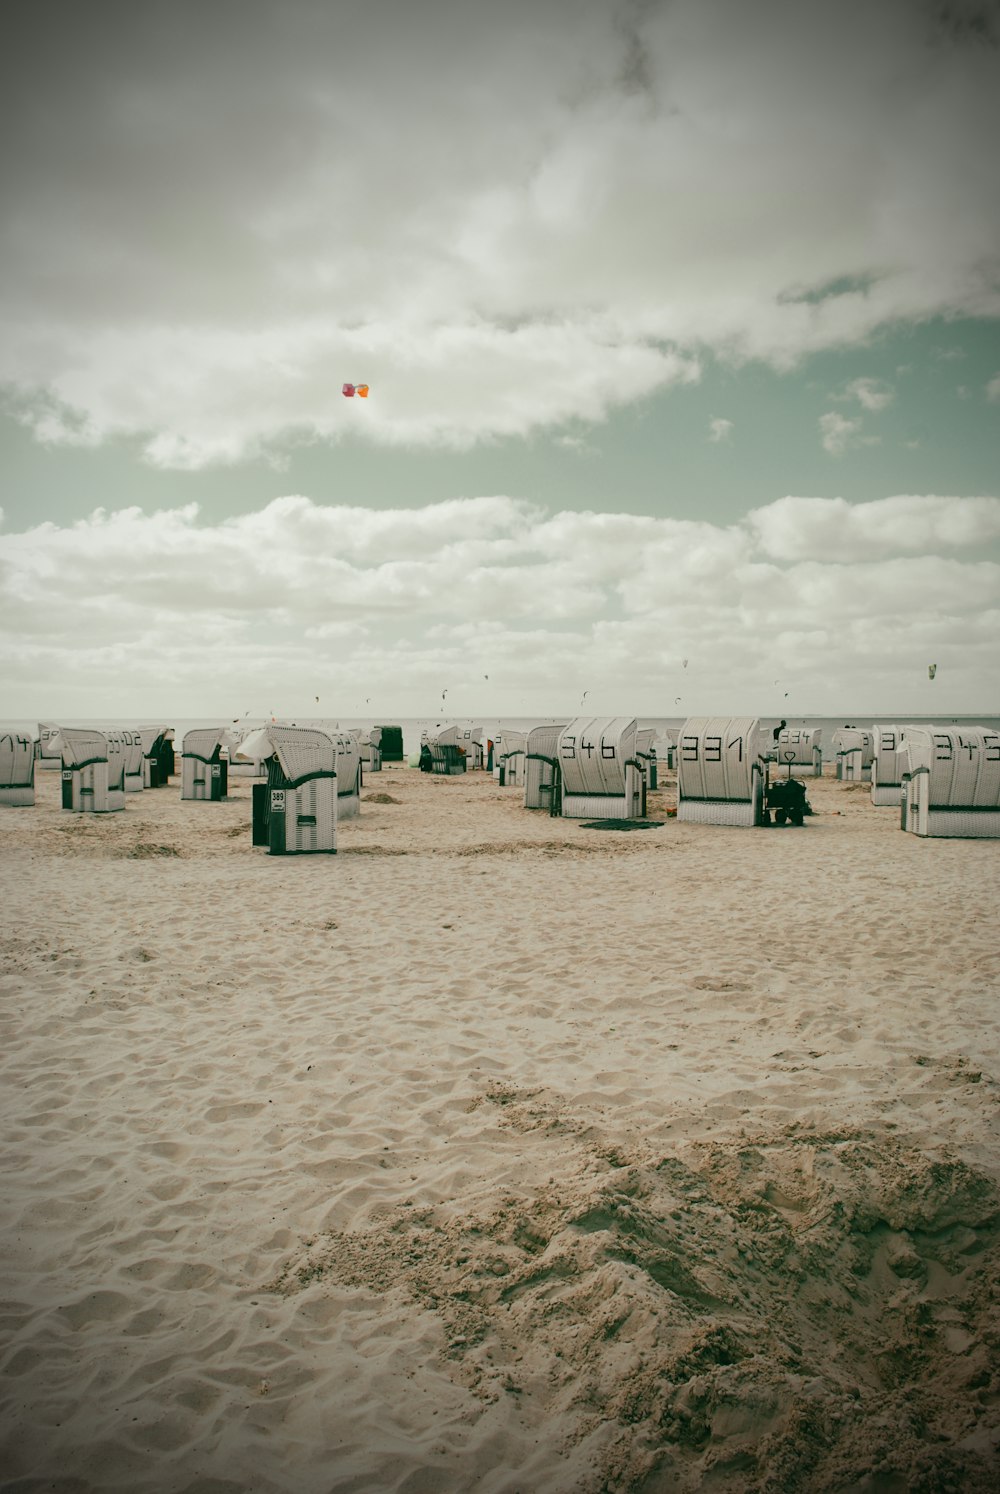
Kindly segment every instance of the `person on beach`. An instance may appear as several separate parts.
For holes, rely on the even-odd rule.
[[[779,724],[772,730],[772,736],[774,745],[777,746],[781,730],[786,729],[787,723],[785,720],[781,720]]]
[[[487,738],[487,757],[486,770],[491,773],[493,769],[494,749],[494,743],[492,739]]]
[[[431,772],[433,764],[433,757],[429,746],[426,742],[421,745],[420,752],[419,767],[421,772]]]

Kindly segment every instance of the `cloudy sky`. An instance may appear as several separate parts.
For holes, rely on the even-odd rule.
[[[990,0],[369,0],[35,0],[8,18],[0,67],[0,478],[0,714],[11,717],[285,714],[305,711],[379,719],[436,713],[444,690],[455,714],[562,714],[580,705],[615,713],[1000,713],[1000,5]],[[369,383],[368,400],[343,398],[344,381]]]

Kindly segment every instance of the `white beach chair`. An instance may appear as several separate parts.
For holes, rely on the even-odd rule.
[[[765,743],[758,718],[702,718],[689,718],[678,735],[678,820],[708,824],[750,827],[762,824],[766,782]]]
[[[336,853],[339,809],[336,741],[332,735],[317,728],[272,724],[248,733],[234,749],[236,757],[244,756],[246,761],[264,763],[268,781],[253,784],[252,844],[266,846],[271,855]]]
[[[772,754],[779,767],[792,770],[797,777],[813,776],[822,777],[822,728],[811,728],[786,728],[780,731]]]
[[[142,777],[144,790],[163,786],[168,782],[167,763],[168,758],[167,743],[169,739],[170,729],[163,725],[145,725],[138,728],[141,739],[143,756],[142,765]],[[173,755],[171,747],[169,755],[171,761]]]
[[[466,771],[470,771],[482,769],[484,764],[484,755],[482,741],[482,734],[483,730],[481,726],[467,726],[458,728],[459,735],[458,739],[466,754]]]
[[[120,743],[124,761],[123,774],[123,785],[126,794],[141,792],[145,787],[144,770],[144,748],[141,728],[112,728],[106,729],[104,733],[109,742],[114,740]]]
[[[851,727],[845,727],[837,730],[832,737],[836,754],[836,779],[848,782],[870,781],[874,752],[874,735],[872,731]]]
[[[450,776],[465,773],[467,769],[467,755],[460,736],[460,728],[455,724],[446,726],[438,726],[433,731],[422,734],[422,742],[428,746],[432,759],[432,772],[437,775]]]
[[[634,718],[575,718],[561,731],[558,742],[559,783],[557,791],[559,813],[564,817],[591,819],[634,819],[645,813],[643,772],[635,751],[637,724]]]
[[[58,734],[62,765],[62,808],[73,812],[88,813],[116,812],[125,809],[124,771],[125,759],[122,743],[95,730],[78,728],[60,728]]]
[[[335,767],[337,776],[338,820],[344,820],[356,817],[360,814],[362,779],[362,765],[361,748],[358,742],[348,731],[327,732],[333,741],[336,751]]]
[[[638,728],[636,735],[635,755],[641,765],[647,790],[656,789],[658,785],[657,772],[657,757],[654,744],[656,736],[655,730],[650,728]]]
[[[1000,732],[980,727],[938,729],[927,726],[907,727],[904,748],[908,764],[902,778],[901,827],[921,837],[1000,838]]]
[[[221,755],[227,736],[227,728],[220,726],[190,730],[185,734],[182,744],[182,800],[190,800],[218,802],[226,798],[228,791],[228,761]]]
[[[495,754],[495,774],[502,786],[524,786],[526,770],[527,732],[514,730],[508,730],[502,734],[499,744],[499,755]]]
[[[57,724],[45,722],[40,722],[38,728],[38,737],[35,748],[35,753],[38,767],[43,770],[60,770],[62,766],[62,757],[58,741],[59,728]]]
[[[15,807],[26,807],[35,805],[35,741],[25,732],[5,732],[0,737],[0,805]]]
[[[372,726],[366,731],[362,733],[360,741],[363,771],[374,772],[380,772],[382,768],[381,740],[382,730],[380,726]]]
[[[913,728],[907,726],[878,724],[873,727],[873,757],[871,769],[871,803],[877,806],[895,806],[901,803],[903,773],[908,770],[908,762],[905,746],[906,733]]]
[[[554,789],[558,767],[557,755],[560,735],[566,728],[565,724],[535,726],[526,733],[524,757],[524,804],[526,808],[552,810]]]

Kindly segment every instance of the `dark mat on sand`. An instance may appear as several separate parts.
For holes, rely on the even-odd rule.
[[[642,819],[607,819],[588,822],[581,822],[581,828],[604,830],[622,830],[626,831],[660,827],[665,821]]]

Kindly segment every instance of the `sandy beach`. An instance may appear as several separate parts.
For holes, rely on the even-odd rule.
[[[994,1491],[1000,1468],[1000,963],[996,841],[925,841],[899,831],[897,809],[873,809],[866,785],[810,781],[813,815],[801,829],[740,830],[676,823],[671,776],[649,802],[654,829],[607,832],[531,811],[484,772],[445,780],[393,765],[366,781],[361,818],[340,825],[337,856],[272,857],[250,845],[251,782],[236,778],[223,804],[181,802],[179,785],[130,796],[124,813],[82,817],[59,808],[59,773],[38,773],[35,808],[0,811],[3,898],[2,1487],[5,1491],[338,1494],[593,1494],[630,1491]]]

